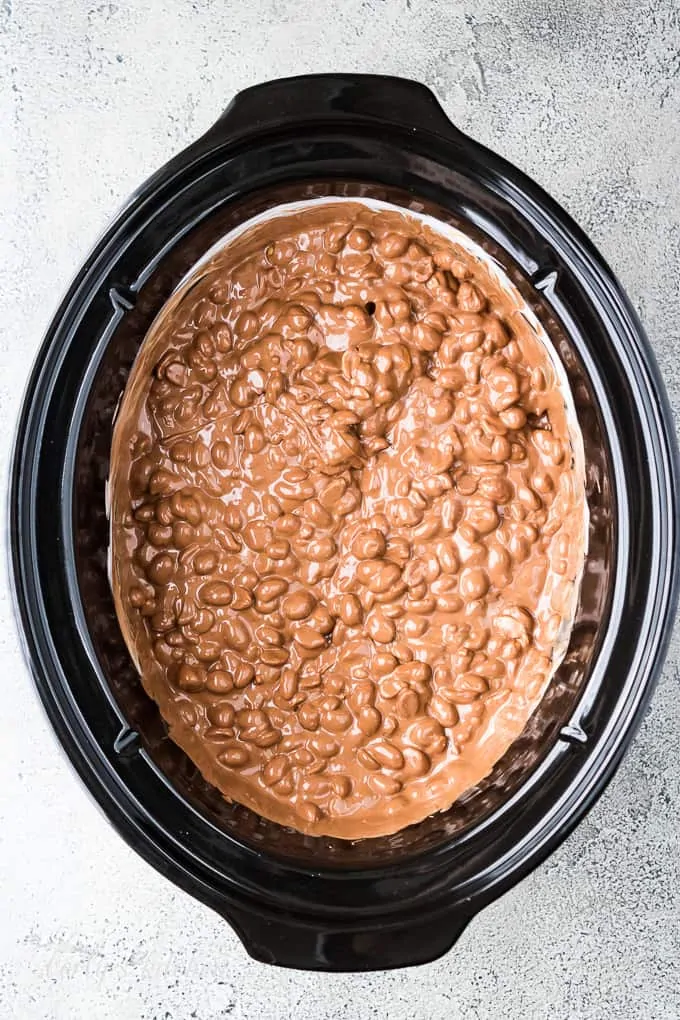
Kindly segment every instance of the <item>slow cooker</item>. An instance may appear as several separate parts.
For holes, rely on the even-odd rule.
[[[358,75],[318,75],[271,82],[239,93],[211,130],[151,177],[130,199],[85,262],[51,323],[32,373],[18,427],[11,477],[10,540],[17,609],[31,671],[53,727],[75,768],[122,837],[162,873],[225,917],[255,959],[286,966],[324,970],[371,970],[421,963],[439,957],[456,942],[473,916],[538,865],[576,825],[609,782],[644,713],[663,659],[674,615],[678,568],[678,468],[671,415],[649,344],[622,287],[588,239],[551,198],[518,170],[456,129],[425,86],[401,79]],[[566,657],[526,729],[486,779],[444,812],[391,836],[350,842],[287,830],[221,798],[168,736],[157,708],[143,691],[117,625],[107,572],[108,529],[106,495],[113,416],[138,348],[156,314],[189,268],[221,237],[253,216],[283,203],[330,196],[375,199],[426,214],[466,231],[516,284],[545,328],[567,372],[585,444],[590,534],[579,605]]]

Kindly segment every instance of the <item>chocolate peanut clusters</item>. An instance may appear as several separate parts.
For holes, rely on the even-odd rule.
[[[140,349],[116,421],[111,464],[112,586],[121,627],[148,694],[158,703],[172,737],[222,793],[270,819],[306,832],[352,838],[390,833],[443,809],[485,776],[523,729],[563,655],[574,614],[585,549],[586,519],[582,443],[556,364],[517,291],[468,249],[405,213],[348,202],[324,202],[250,226],[195,271],[163,309]]]

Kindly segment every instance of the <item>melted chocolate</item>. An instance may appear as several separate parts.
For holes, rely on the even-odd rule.
[[[112,583],[119,623],[148,693],[156,700],[175,740],[222,793],[273,820],[305,832],[351,838],[388,834],[444,808],[483,778],[523,729],[563,655],[575,607],[585,548],[586,518],[581,440],[555,363],[518,293],[478,256],[413,217],[356,203],[330,202],[253,225],[196,269],[165,306],[141,347],[116,421],[111,462]]]

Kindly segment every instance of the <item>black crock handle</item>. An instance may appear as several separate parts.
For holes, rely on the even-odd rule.
[[[448,951],[463,933],[472,917],[445,916],[434,919],[416,920],[395,926],[348,929],[321,924],[317,926],[306,925],[284,915],[274,919],[231,907],[222,914],[237,933],[251,957],[265,963],[297,969],[342,972],[375,971],[426,963],[438,958]]]
[[[377,129],[386,124],[397,125],[414,131],[423,130],[460,139],[465,137],[452,124],[433,93],[425,86],[415,81],[389,76],[353,74],[320,74],[280,79],[253,86],[237,94],[219,119],[200,141],[226,141],[243,134],[252,134],[296,123],[353,121],[374,122]]]

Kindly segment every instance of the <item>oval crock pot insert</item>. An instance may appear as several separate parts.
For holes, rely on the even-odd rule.
[[[432,960],[451,946],[471,917],[545,858],[588,810],[613,774],[641,719],[667,646],[677,593],[677,459],[671,415],[645,334],[614,276],[575,224],[529,178],[455,129],[428,90],[416,83],[374,76],[322,75],[267,83],[240,94],[213,128],[150,179],[128,203],[86,262],[53,320],[34,370],[19,424],[12,474],[10,539],[18,608],[31,667],[50,720],[75,767],[122,836],[161,872],[225,916],[257,959],[312,969],[363,970]],[[113,415],[139,345],[155,316],[183,275],[215,242],[237,224],[274,205],[332,195],[373,198],[430,214],[463,230],[499,262],[544,325],[567,372],[584,441],[590,536],[579,607],[566,657],[526,729],[486,780],[447,810],[393,836],[355,842],[303,836],[225,801],[169,739],[156,707],[144,694],[117,626],[106,570],[107,527],[105,494]]]

